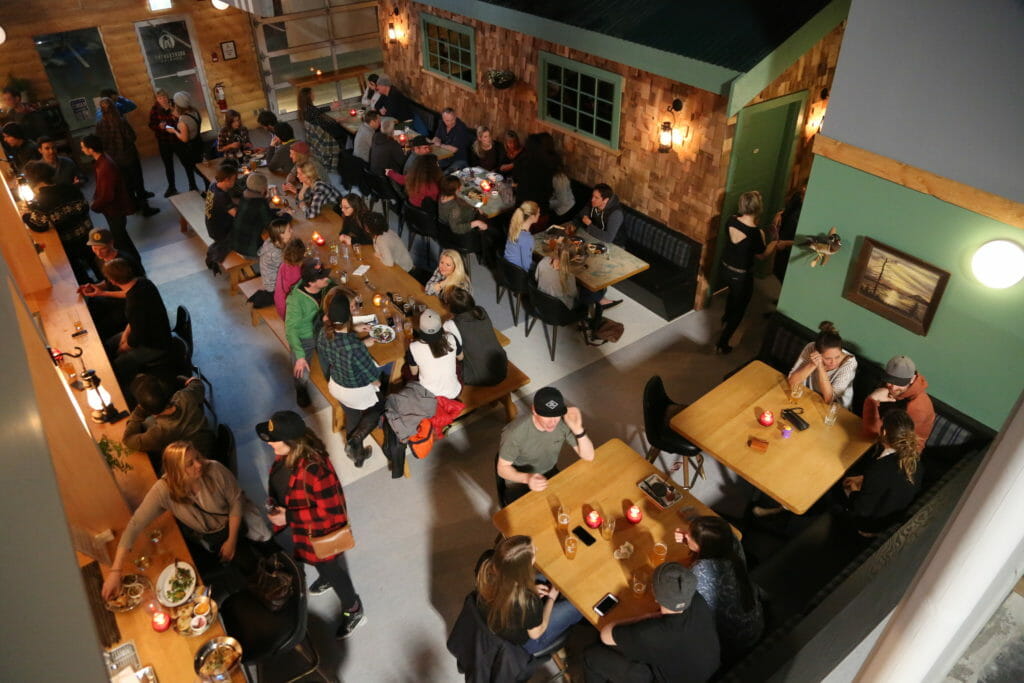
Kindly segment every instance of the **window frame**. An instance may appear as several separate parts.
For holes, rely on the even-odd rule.
[[[422,63],[422,69],[457,85],[475,90],[477,89],[477,69],[475,31],[475,27],[455,22],[423,11],[420,15],[420,25],[421,47],[420,52]],[[470,72],[472,80],[468,82],[463,79],[430,66],[429,59],[429,49],[428,28],[430,24],[469,37]],[[460,51],[465,49],[458,45]],[[446,45],[452,45],[445,40]],[[453,61],[448,57],[449,62]],[[461,60],[457,63],[462,64]]]
[[[622,98],[625,80],[623,76],[585,63],[570,59],[545,51],[539,51],[537,87],[538,103],[538,118],[548,124],[567,131],[614,150],[619,151]],[[551,65],[576,72],[580,76],[585,76],[610,83],[614,90],[612,101],[611,137],[606,139],[594,133],[569,124],[549,114],[548,109],[548,67]],[[579,99],[574,109],[579,112]],[[596,119],[596,102],[594,117]],[[595,83],[595,99],[597,97]],[[560,86],[565,82],[559,81]]]

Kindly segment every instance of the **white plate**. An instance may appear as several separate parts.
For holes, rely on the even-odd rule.
[[[168,607],[175,607],[183,604],[191,598],[196,588],[196,572],[187,562],[178,562],[177,565],[172,564],[165,568],[160,574],[156,582],[157,592],[157,597],[160,603]],[[187,570],[191,575],[192,579],[192,585],[186,592],[185,596],[179,600],[175,601],[171,601],[166,595],[166,591],[170,582],[176,571],[176,567]]]
[[[372,338],[378,343],[386,344],[394,341],[397,336],[394,329],[386,325],[374,325],[371,329],[370,333]]]

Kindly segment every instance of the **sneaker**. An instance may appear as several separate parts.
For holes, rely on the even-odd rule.
[[[367,622],[361,603],[354,612],[342,612],[342,621],[336,632],[336,639],[346,639],[358,628]]]
[[[303,386],[298,386],[296,389],[296,402],[300,408],[307,408],[311,403],[311,398],[307,387]]]
[[[763,518],[779,514],[785,511],[782,507],[768,507],[755,505],[752,509],[753,516],[757,518]]]
[[[310,587],[308,590],[308,594],[312,596],[318,596],[324,594],[332,588],[331,584],[323,578],[318,578]]]
[[[179,192],[176,188],[172,186],[167,189],[163,195],[165,198],[173,196],[179,193]]]

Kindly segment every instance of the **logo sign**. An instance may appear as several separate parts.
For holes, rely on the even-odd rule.
[[[549,410],[555,410],[559,405],[557,401],[553,400],[549,400],[545,405]]]
[[[175,38],[170,34],[166,32],[163,32],[158,39],[158,43],[159,47],[163,50],[170,50],[174,48],[175,44]]]

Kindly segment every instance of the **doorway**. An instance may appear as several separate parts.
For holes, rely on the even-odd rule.
[[[763,201],[762,226],[769,224],[776,211],[783,207],[799,130],[808,92],[801,91],[744,108],[740,111],[732,151],[716,251],[715,268],[717,272],[721,252],[728,238],[724,229],[729,216],[735,214],[738,198],[742,193],[754,190],[761,192]]]
[[[158,19],[136,22],[135,26],[153,88],[165,90],[171,97],[180,90],[189,94],[196,109],[202,116],[202,131],[211,130],[211,111],[207,95],[208,87],[201,61],[197,60],[193,28],[189,17],[163,17]]]

